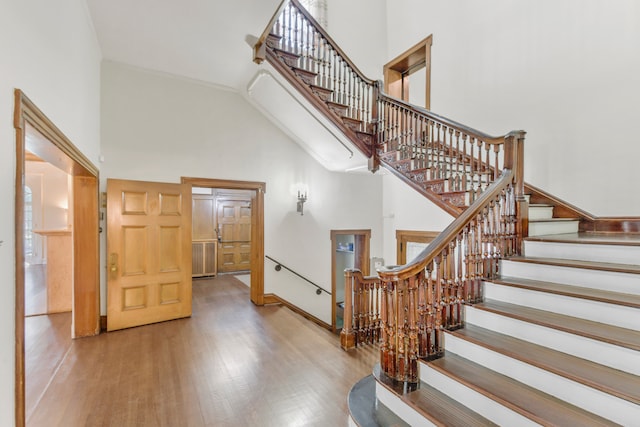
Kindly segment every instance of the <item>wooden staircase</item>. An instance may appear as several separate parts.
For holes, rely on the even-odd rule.
[[[361,278],[355,271],[351,276],[353,294],[347,291],[345,307],[354,311],[353,317],[346,315],[340,343],[346,350],[364,342],[380,342],[380,365],[353,388],[349,398],[352,425],[364,426],[579,425],[640,425],[640,235],[600,233],[596,230],[640,232],[640,221],[636,218],[597,218],[524,183],[524,131],[514,131],[497,138],[383,94],[380,83],[366,78],[296,0],[284,0],[254,47],[254,62],[268,61],[303,97],[338,128],[369,160],[369,169],[374,171],[381,165],[456,218],[420,256],[406,265],[379,268],[377,278]],[[531,203],[524,198],[525,190],[531,191]]]
[[[375,395],[369,397],[398,416],[389,423],[370,424],[375,417],[375,410],[350,422],[354,425],[443,425],[447,426],[496,425],[514,426],[531,425],[575,426],[638,425],[640,418],[640,235],[611,233],[579,233],[572,220],[560,220],[552,217],[553,207],[533,204],[529,213],[542,227],[561,227],[558,234],[537,235],[526,238],[524,256],[502,260],[497,278],[483,281],[484,302],[464,306],[464,328],[445,332],[445,356],[439,359],[420,361],[420,383],[411,390],[381,374],[378,367],[367,381],[375,381]]]

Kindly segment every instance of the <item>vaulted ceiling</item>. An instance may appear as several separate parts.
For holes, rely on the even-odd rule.
[[[259,36],[279,4],[279,0],[86,0],[92,18],[104,59],[116,61],[147,69],[154,70],[235,88],[245,85],[255,72],[255,66],[252,62],[252,51],[246,39],[251,36]]]

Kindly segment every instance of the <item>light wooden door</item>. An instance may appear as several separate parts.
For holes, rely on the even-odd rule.
[[[219,243],[218,250],[218,272],[229,272],[246,270],[250,270],[251,250],[251,202],[246,200],[217,199],[217,206],[216,217]]]
[[[107,251],[108,255],[107,274],[107,327],[108,331],[191,316],[192,307],[191,260],[191,221],[192,217],[191,186],[187,184],[173,184],[109,179],[107,183]]]

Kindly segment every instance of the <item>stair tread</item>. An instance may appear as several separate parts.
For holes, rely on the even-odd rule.
[[[591,426],[618,425],[610,421],[526,385],[504,375],[498,373],[452,353],[446,352],[444,357],[426,363],[441,373],[457,380],[480,393],[496,401],[514,411],[542,425],[570,425]]]
[[[398,388],[399,384],[380,372],[380,366],[378,363],[374,368],[374,376],[378,382],[398,395],[401,399],[415,410],[435,424],[441,426],[454,427],[479,426],[492,426],[496,425],[489,420],[441,392],[422,381],[418,389],[403,394],[403,390]]]
[[[580,233],[571,233],[555,235],[544,235],[524,238],[529,241],[567,243],[590,244],[611,245],[640,246],[640,234],[618,233],[578,232]]]
[[[454,331],[448,333],[537,367],[593,388],[629,401],[640,405],[640,377],[623,371],[606,366],[516,338],[473,325],[466,325],[465,328]]]
[[[558,266],[594,270],[608,271],[620,273],[640,274],[640,265],[630,264],[623,264],[603,262],[576,260],[550,258],[538,257],[523,257],[520,256],[508,258],[508,261],[520,262]]]
[[[485,302],[474,304],[473,307],[479,309],[547,327],[557,330],[578,335],[600,341],[627,348],[634,350],[640,351],[640,331],[623,328],[551,312],[508,303],[491,300],[485,300]]]
[[[554,294],[567,296],[614,304],[631,307],[640,308],[640,295],[629,294],[599,289],[535,280],[516,277],[499,277],[488,281],[499,284],[527,289],[536,290]]]

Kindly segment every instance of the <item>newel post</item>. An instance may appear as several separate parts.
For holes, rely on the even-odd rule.
[[[523,252],[523,239],[528,236],[528,228],[529,224],[528,215],[528,210],[529,204],[525,197],[524,184],[524,149],[525,131],[513,131],[508,134],[505,149],[505,168],[511,168],[514,172],[514,188],[516,208],[516,237],[517,235],[516,250],[520,256]]]
[[[340,341],[342,349],[346,351],[355,348],[355,334],[353,330],[353,282],[354,278],[352,269],[346,269],[345,272],[345,290],[344,288],[345,297],[343,317],[343,327],[340,334]]]

